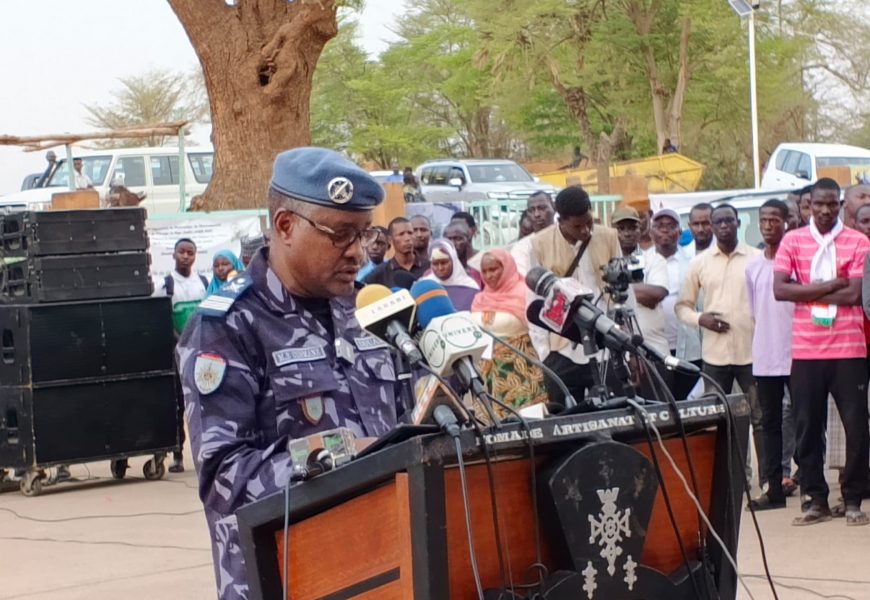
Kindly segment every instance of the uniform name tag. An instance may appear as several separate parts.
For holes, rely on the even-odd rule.
[[[310,362],[326,358],[326,353],[324,348],[320,347],[312,347],[308,348],[296,348],[277,350],[272,353],[274,363],[278,367],[290,364]]]
[[[372,336],[354,337],[355,344],[359,351],[363,351],[379,349],[388,349],[389,347],[384,341]]]

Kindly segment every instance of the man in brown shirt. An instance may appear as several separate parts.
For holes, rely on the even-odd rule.
[[[731,394],[735,380],[746,395],[751,408],[751,421],[759,464],[764,464],[763,439],[761,432],[761,413],[752,371],[752,344],[754,327],[749,309],[745,272],[747,264],[761,252],[738,240],[740,222],[736,209],[729,204],[721,204],[712,211],[711,219],[717,243],[694,258],[690,264],[675,309],[678,318],[687,325],[703,328],[702,345],[703,370],[727,392]],[[696,310],[699,294],[703,289],[703,313]]]

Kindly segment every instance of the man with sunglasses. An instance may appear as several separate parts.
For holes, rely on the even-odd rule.
[[[292,461],[287,449],[288,440],[339,427],[348,427],[358,437],[378,437],[396,425],[399,407],[394,365],[385,344],[363,332],[355,318],[356,277],[364,259],[364,246],[378,234],[372,225],[372,209],[383,201],[383,189],[361,168],[331,150],[299,147],[276,156],[268,197],[271,228],[268,245],[256,253],[247,269],[202,303],[179,343],[177,355],[184,390],[194,462],[211,537],[219,599],[234,600],[248,598],[248,586],[235,513],[243,505],[283,490],[290,476]]]

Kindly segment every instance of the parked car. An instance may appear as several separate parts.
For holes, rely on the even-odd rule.
[[[145,207],[150,214],[179,212],[179,153],[177,148],[167,147],[146,147],[80,151],[74,152],[74,156],[83,160],[82,170],[91,180],[103,203],[112,184],[122,184],[132,193],[146,193],[146,199],[140,206]],[[52,194],[68,189],[68,170],[65,159],[61,159],[44,187],[26,190],[4,196],[0,200],[0,210],[42,210],[50,206]],[[213,174],[213,151],[211,147],[191,147],[186,149],[185,174],[185,207],[189,207],[191,197],[204,192]]]
[[[775,149],[763,174],[761,184],[761,189],[781,189],[785,188],[798,189],[816,181],[820,177],[819,170],[834,167],[846,167],[850,169],[849,183],[856,183],[859,178],[870,178],[870,150],[850,145],[810,143],[782,143]]]
[[[524,199],[540,189],[554,195],[560,190],[549,184],[540,183],[522,167],[513,161],[501,159],[443,159],[427,161],[417,167],[415,173],[420,183],[423,196],[430,202],[453,202],[462,201],[469,202],[485,200],[511,200]]]

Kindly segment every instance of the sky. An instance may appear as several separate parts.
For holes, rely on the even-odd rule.
[[[0,135],[34,135],[93,131],[93,127],[86,124],[84,104],[105,103],[111,100],[110,92],[118,87],[118,78],[142,73],[155,68],[189,71],[199,64],[186,34],[165,0],[0,0],[0,80],[4,89],[0,96]],[[360,20],[361,45],[374,57],[395,37],[390,30],[404,9],[404,0],[366,0]],[[24,152],[20,147],[0,146],[0,195],[18,191],[25,175],[42,171],[45,167],[44,152]],[[207,143],[207,132],[198,141]],[[62,148],[54,150],[62,156]]]

